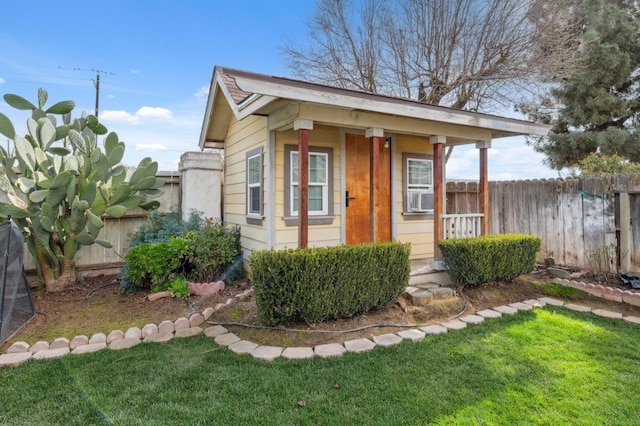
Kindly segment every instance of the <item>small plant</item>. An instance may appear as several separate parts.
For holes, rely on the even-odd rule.
[[[616,258],[616,254],[617,248],[615,244],[601,246],[594,252],[586,256],[594,277],[598,279],[602,279],[607,283],[609,283],[609,279],[614,275],[614,265]]]
[[[172,297],[176,297],[185,298],[191,295],[191,291],[186,280],[183,275],[178,275],[171,281],[168,289]]]

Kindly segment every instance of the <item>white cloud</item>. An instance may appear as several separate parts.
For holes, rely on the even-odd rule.
[[[7,81],[5,80],[4,80],[1,76],[0,79],[0,84],[3,84]]]
[[[136,144],[135,146],[135,150],[138,151],[165,151],[168,149],[165,145],[156,143],[157,144]]]
[[[207,85],[203,85],[205,86],[201,86],[198,91],[194,94],[197,98],[204,98],[208,97],[210,87]]]
[[[106,122],[124,123],[131,124],[136,124],[140,122],[140,117],[131,114],[125,111],[117,110],[106,110],[100,112],[100,120]]]
[[[131,74],[138,74],[139,72],[139,70],[137,69],[132,69],[130,70]]]
[[[159,107],[153,107],[143,106],[134,114],[120,110],[108,110],[101,112],[100,117],[101,121],[116,123],[137,124],[141,124],[143,119],[155,119],[168,120],[173,118],[173,115],[171,111],[165,108]]]
[[[149,118],[168,119],[172,118],[172,112],[166,108],[158,107],[153,107],[143,106],[136,112],[136,116],[145,118]]]
[[[489,179],[493,181],[502,180],[513,180],[554,178],[558,176],[557,172],[550,169],[541,162],[545,156],[534,151],[533,147],[526,145],[523,138],[515,137],[492,141],[492,147],[489,151],[488,156]],[[447,179],[456,180],[479,179],[479,151],[471,144],[470,146],[456,147],[446,166]]]
[[[108,94],[107,96],[109,99],[113,99],[117,97],[116,96],[112,94]]]

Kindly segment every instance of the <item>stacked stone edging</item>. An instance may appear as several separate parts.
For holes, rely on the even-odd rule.
[[[208,307],[201,312],[194,312],[187,318],[182,317],[174,321],[164,320],[159,325],[153,324],[147,324],[141,328],[137,327],[131,327],[125,331],[119,330],[112,330],[107,336],[103,333],[96,333],[90,337],[83,335],[79,335],[70,340],[66,338],[59,338],[50,343],[45,341],[39,341],[31,345],[23,341],[16,342],[8,348],[6,354],[0,354],[0,367],[17,365],[29,359],[44,359],[55,358],[71,354],[81,354],[99,351],[105,349],[118,350],[130,348],[144,342],[150,342],[165,343],[174,338],[188,337],[197,335],[204,331],[201,325],[217,311],[231,305],[236,300],[245,300],[253,295],[254,289],[250,288],[214,308]]]
[[[291,347],[287,348],[261,345],[242,339],[221,325],[212,325],[203,329],[200,325],[206,321],[215,312],[232,303],[219,304],[214,308],[207,308],[201,313],[193,313],[189,319],[180,318],[169,325],[170,321],[164,321],[158,326],[147,324],[141,329],[132,326],[126,333],[119,330],[113,331],[106,337],[100,332],[85,341],[86,336],[78,336],[72,340],[80,343],[71,350],[69,339],[57,339],[49,345],[45,342],[38,342],[30,347],[26,342],[16,342],[8,349],[7,354],[0,355],[0,367],[14,366],[30,359],[43,359],[93,352],[108,348],[113,350],[129,348],[143,342],[153,342],[164,343],[174,338],[194,336],[203,333],[214,340],[217,345],[226,347],[236,354],[249,355],[256,359],[271,361],[280,357],[289,360],[307,359],[315,357],[326,358],[340,356],[348,352],[357,353],[372,351],[376,346],[386,347],[398,344],[405,340],[416,342],[422,341],[427,335],[435,335],[463,329],[470,325],[480,324],[487,319],[498,318],[504,315],[513,315],[520,311],[529,311],[535,308],[544,308],[548,305],[555,306],[563,306],[568,309],[580,312],[588,312],[606,318],[620,319],[630,324],[640,325],[640,317],[626,316],[617,312],[569,303],[549,297],[543,297],[487,309],[455,319],[435,324],[404,329],[395,333],[389,333],[375,336],[371,339],[362,338],[336,343],[323,344],[312,347]],[[253,288],[235,296],[250,297],[253,293]],[[601,289],[590,287],[585,287],[597,293]],[[36,345],[40,348],[37,352],[31,352]],[[572,281],[570,286],[579,285]]]
[[[555,278],[553,282],[589,293],[597,297],[616,302],[629,304],[640,308],[640,292],[638,292],[605,286],[597,284],[587,283],[574,280]]]

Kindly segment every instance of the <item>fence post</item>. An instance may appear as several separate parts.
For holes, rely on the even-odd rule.
[[[210,217],[222,219],[222,197],[221,193],[223,164],[220,154],[212,152],[184,152],[180,158],[179,169],[181,177],[180,185],[181,193],[181,209],[183,218],[187,218],[191,210],[196,210],[202,212],[205,217]]]
[[[631,251],[632,247],[631,242],[631,212],[630,197],[629,193],[621,192],[619,195],[619,206],[620,234],[619,249],[620,257],[619,261],[620,263],[619,272],[626,273],[630,271],[631,263]]]

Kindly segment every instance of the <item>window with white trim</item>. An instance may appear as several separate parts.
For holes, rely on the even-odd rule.
[[[333,148],[310,146],[308,162],[308,198],[309,224],[330,224],[333,220]],[[296,225],[297,221],[299,206],[299,157],[296,145],[285,145],[285,221],[287,225]]]
[[[404,206],[405,213],[424,214],[433,213],[433,161],[431,156],[420,154],[413,154],[403,153],[403,182],[405,199]]]
[[[328,215],[328,154],[309,152],[308,191],[308,205],[309,215]],[[290,183],[290,196],[291,216],[298,216],[299,189],[298,178],[298,151],[291,151],[290,156],[291,172]]]
[[[248,152],[246,160],[247,174],[246,182],[247,206],[247,218],[249,222],[252,219],[261,221],[263,213],[263,205],[262,201],[263,193],[263,181],[262,174],[263,170],[262,153],[262,147],[259,147]]]

